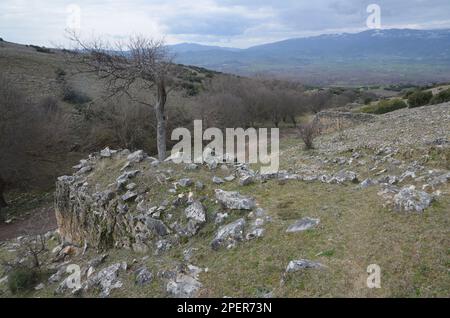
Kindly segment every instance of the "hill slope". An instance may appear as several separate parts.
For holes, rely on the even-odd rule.
[[[43,286],[22,294],[33,297],[72,296],[149,297],[195,297],[199,296],[230,297],[446,297],[450,288],[448,266],[450,187],[450,104],[442,104],[414,109],[405,109],[376,117],[369,122],[324,135],[317,139],[315,151],[304,151],[296,138],[285,137],[282,141],[281,161],[283,169],[279,174],[263,176],[247,167],[224,164],[216,169],[203,165],[196,167],[158,162],[142,153],[104,151],[95,153],[77,167],[74,176],[60,178],[56,200],[61,234],[51,232],[47,235],[50,249],[41,256],[45,267],[52,276],[42,278]],[[13,261],[29,238],[23,237],[0,244],[0,278],[11,272],[4,261]],[[82,271],[82,289],[73,293],[65,284],[67,264],[78,264]],[[380,265],[382,272],[380,289],[367,289],[367,267],[372,264]],[[0,296],[12,296],[3,278],[0,284]],[[253,174],[253,182],[244,186],[239,184],[238,178]],[[231,175],[237,178],[220,184],[213,181],[214,176],[224,178]],[[224,191],[237,191],[251,201],[235,195],[224,197]],[[75,246],[58,245],[59,234]],[[233,204],[240,200],[241,211]],[[107,255],[97,253],[97,246]]]

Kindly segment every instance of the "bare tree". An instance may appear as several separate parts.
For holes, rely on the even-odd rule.
[[[104,80],[109,94],[107,98],[116,96],[125,95],[135,102],[151,107],[155,112],[156,121],[158,158],[163,161],[166,157],[166,133],[167,121],[165,109],[170,86],[174,87],[169,74],[173,66],[163,41],[157,41],[139,36],[130,38],[124,43],[118,43],[114,45],[98,40],[87,42],[82,41],[78,35],[70,32],[69,37],[78,47],[77,53],[70,55],[77,61],[88,67],[88,72],[94,72],[99,78]],[[144,95],[141,91],[149,92],[152,99]],[[79,54],[80,50],[84,54]]]
[[[314,139],[318,136],[320,132],[317,126],[314,122],[313,122],[305,124],[301,124],[298,129],[300,138],[302,139],[305,145],[305,150],[310,150],[314,148],[314,144],[313,143]]]

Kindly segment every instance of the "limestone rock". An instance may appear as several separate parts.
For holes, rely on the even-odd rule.
[[[308,230],[315,227],[320,223],[320,219],[316,219],[307,217],[297,221],[293,224],[289,226],[286,232],[288,233],[292,233],[304,231]]]
[[[103,158],[110,158],[112,155],[113,154],[109,147],[106,148],[102,150],[101,149],[100,156]]]
[[[127,160],[131,163],[138,163],[142,161],[146,156],[144,152],[141,150],[139,150],[135,152],[128,155]]]
[[[406,187],[401,189],[399,193],[394,196],[394,205],[397,210],[409,212],[422,212],[432,204],[433,198],[432,196],[425,192],[416,190],[414,187]]]
[[[242,218],[234,222],[227,225],[220,227],[214,239],[211,244],[212,248],[216,250],[222,246],[233,247],[238,241],[242,241],[244,236],[244,229],[246,224],[245,220]]]
[[[239,184],[242,186],[246,186],[252,184],[254,182],[254,178],[252,176],[248,175],[246,176],[244,176],[239,179]]]
[[[251,210],[256,207],[256,203],[255,203],[254,199],[240,195],[238,192],[231,192],[225,191],[218,189],[215,194],[217,200],[224,206],[229,209],[234,210]]]
[[[180,179],[178,182],[178,184],[182,187],[188,187],[192,185],[193,184],[192,180],[188,178],[183,178],[185,179]]]
[[[167,285],[166,289],[169,295],[175,298],[191,298],[195,297],[202,285],[199,281],[192,277],[191,276],[180,273],[174,280],[170,280]]]
[[[229,217],[228,213],[224,213],[218,212],[216,215],[215,220],[215,224],[218,225],[223,223],[225,219],[227,219]]]
[[[368,188],[377,184],[371,179],[367,179],[363,181],[360,185],[361,188],[364,189]]]
[[[139,286],[142,286],[151,282],[153,278],[153,274],[149,271],[147,267],[144,266],[135,271],[135,284]]]
[[[127,267],[126,263],[117,263],[103,269],[96,274],[91,276],[83,285],[82,288],[85,290],[89,290],[93,288],[99,288],[101,292],[100,295],[102,297],[108,297],[113,289],[120,288],[122,287],[122,283],[118,280],[120,271],[126,271]]]
[[[185,214],[187,218],[194,221],[198,224],[202,224],[206,222],[206,212],[201,202],[197,201],[195,201],[195,202],[185,209]]]
[[[138,195],[137,193],[129,190],[130,191],[128,191],[120,198],[125,202],[135,199]]]
[[[289,263],[286,269],[286,273],[292,273],[307,269],[317,269],[322,268],[325,266],[320,263],[311,261],[309,260],[301,259],[299,260],[294,260]]]
[[[341,170],[329,180],[327,180],[327,183],[332,183],[343,184],[347,182],[355,183],[358,182],[358,178],[356,173],[351,171]]]
[[[212,180],[213,182],[214,183],[218,185],[220,185],[226,182],[223,180],[223,179],[216,176],[214,176]]]

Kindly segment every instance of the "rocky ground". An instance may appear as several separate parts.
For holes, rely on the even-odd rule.
[[[59,229],[45,234],[42,252],[36,236],[25,236],[1,242],[0,296],[12,296],[8,286],[14,267],[29,267],[35,262],[32,251],[39,250],[40,274],[32,289],[18,294],[27,297],[322,297],[421,297],[448,296],[450,289],[449,271],[450,145],[450,104],[407,109],[380,116],[376,120],[323,135],[316,140],[314,150],[306,151],[296,137],[282,139],[281,161],[283,170],[276,174],[260,175],[256,167],[224,163],[213,156],[203,165],[160,162],[142,152],[106,149],[92,155],[74,168],[74,175],[59,178],[55,196],[55,206]],[[382,289],[367,289],[367,266],[377,264],[382,268]],[[76,264],[81,270],[80,285],[74,289],[69,272]]]

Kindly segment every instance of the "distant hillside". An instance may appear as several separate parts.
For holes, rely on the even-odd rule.
[[[407,83],[422,84],[432,82],[450,81],[450,30],[409,30],[391,29],[389,30],[371,30],[353,34],[321,35],[316,37],[293,39],[249,48],[244,50],[216,47],[211,47],[192,44],[183,44],[170,47],[178,63],[200,66],[220,71],[236,73],[245,75],[262,72],[300,79],[309,84],[378,84]]]

